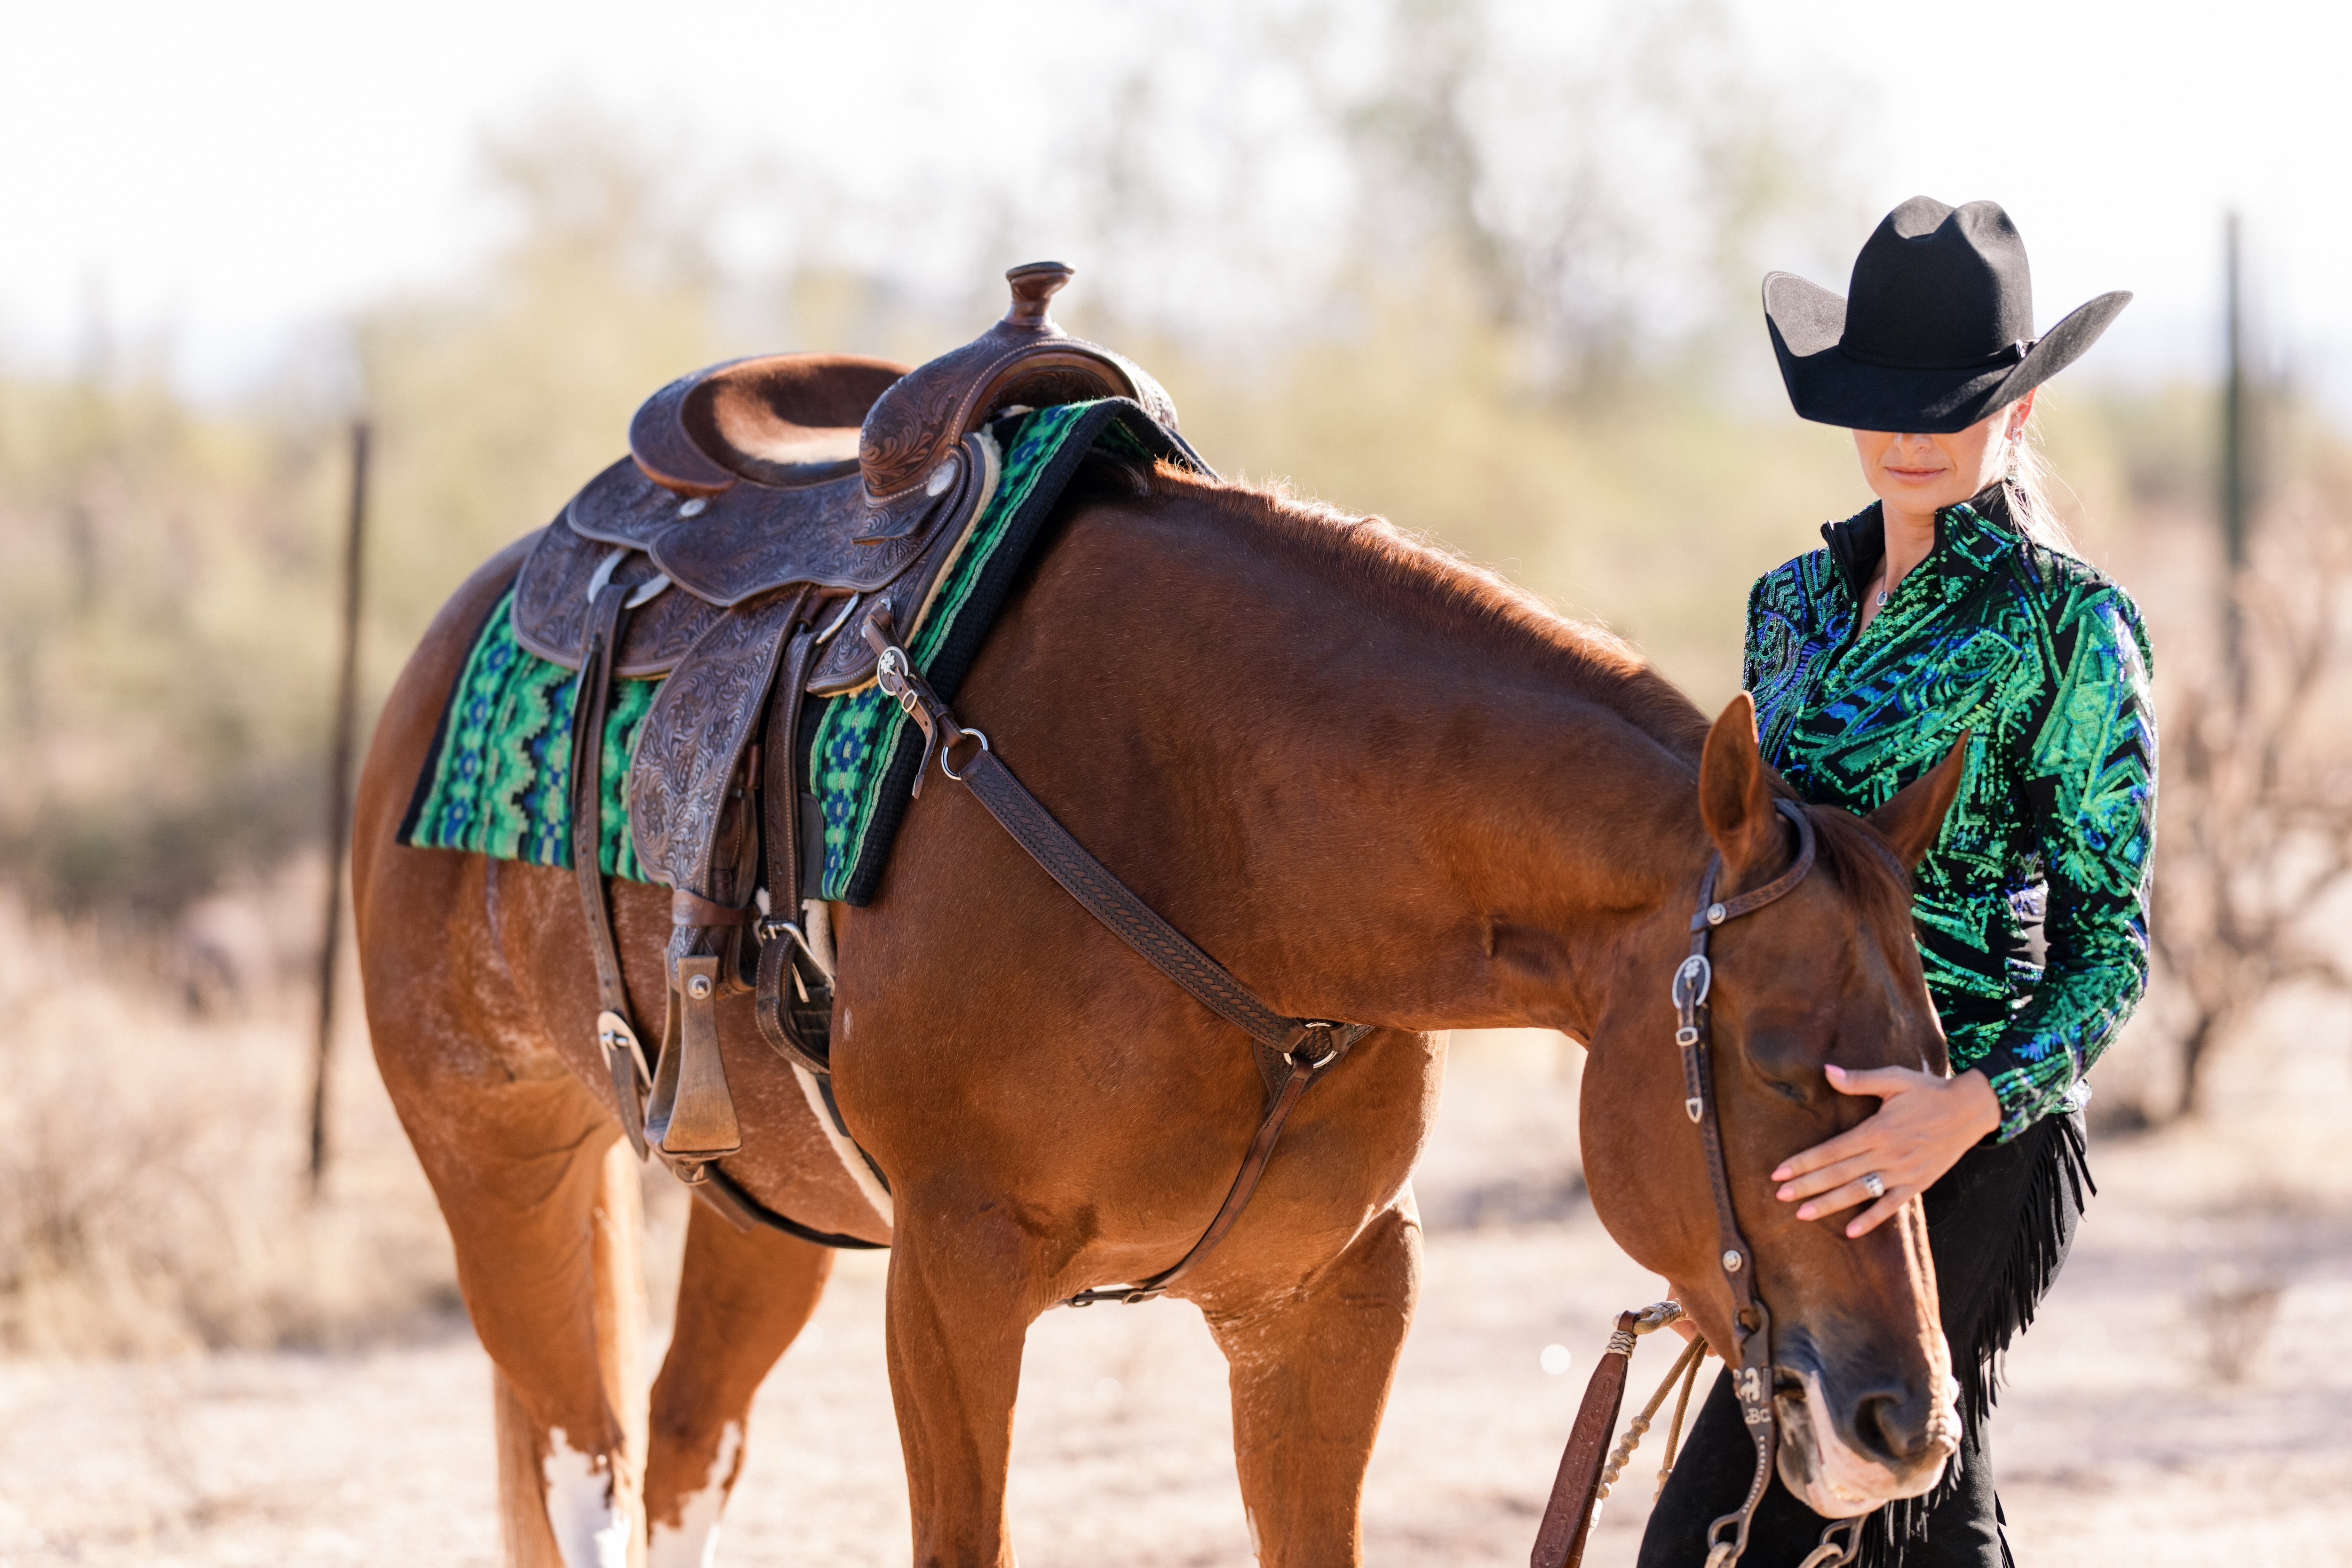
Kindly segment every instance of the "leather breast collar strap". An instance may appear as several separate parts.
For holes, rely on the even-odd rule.
[[[1205,1007],[1249,1035],[1269,1064],[1267,1105],[1235,1179],[1206,1230],[1176,1264],[1136,1284],[1083,1290],[1061,1303],[1079,1307],[1111,1299],[1133,1304],[1160,1296],[1196,1267],[1232,1229],[1259,1183],[1287,1119],[1305,1090],[1372,1030],[1370,1025],[1289,1017],[1275,1012],[1223,966],[1138,898],[1074,837],[993,754],[983,732],[963,727],[915,668],[905,649],[894,639],[887,609],[877,609],[866,619],[861,634],[879,657],[877,684],[919,728],[926,746],[913,790],[919,796],[933,757],[948,778],[963,784],[1018,844],[1086,910]],[[958,752],[970,742],[970,754],[958,762]]]
[[[1712,858],[1700,885],[1697,908],[1690,919],[1691,950],[1675,973],[1671,989],[1685,1088],[1685,1111],[1701,1131],[1718,1231],[1718,1261],[1734,1301],[1733,1387],[1757,1457],[1750,1486],[1740,1508],[1716,1519],[1708,1527],[1706,1568],[1732,1568],[1744,1553],[1753,1516],[1769,1482],[1777,1454],[1769,1311],[1757,1289],[1754,1254],[1738,1227],[1726,1167],[1711,1059],[1711,938],[1717,928],[1777,902],[1804,881],[1816,859],[1816,832],[1801,804],[1776,798],[1773,805],[1796,827],[1797,858],[1786,871],[1764,885],[1725,900],[1714,896],[1724,866],[1720,853]],[[1840,1521],[1824,1532],[1823,1545],[1807,1557],[1807,1567],[1851,1560],[1859,1521]],[[1829,1538],[1841,1528],[1847,1531],[1842,1553]]]

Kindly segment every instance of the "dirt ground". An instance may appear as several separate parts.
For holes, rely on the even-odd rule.
[[[2239,1064],[2242,1091],[2207,1126],[2101,1142],[2093,1152],[2102,1190],[2044,1317],[2014,1356],[1997,1427],[1996,1463],[2019,1561],[2026,1564],[2337,1564],[2352,1476],[2352,1373],[2323,1336],[2352,1319],[2352,1155],[2338,1130],[2352,1101],[2352,1052],[2305,1037],[2291,1054]],[[0,1362],[0,1565],[495,1563],[487,1363],[460,1321],[444,1320],[409,1342],[347,1354],[226,1354],[131,1363]],[[1573,1084],[1542,1041],[1486,1041],[1457,1052],[1438,1137],[1419,1184],[1429,1231],[1425,1292],[1374,1461],[1364,1513],[1374,1563],[1496,1564],[1522,1562],[1582,1383],[1615,1310],[1653,1299],[1658,1287],[1618,1254],[1582,1202],[1573,1163]],[[1049,1313],[1032,1332],[1020,1407],[1011,1502],[1024,1564],[1244,1564],[1251,1560],[1231,1463],[1222,1363],[1192,1308],[1159,1303]],[[761,1394],[746,1469],[723,1531],[721,1562],[824,1567],[907,1561],[906,1505],[883,1365],[881,1255],[845,1254],[813,1328]],[[1630,1563],[1655,1462],[1646,1449],[1605,1513],[1590,1563]],[[653,1212],[656,1241],[675,1249],[679,1208],[664,1194]],[[1665,1350],[1636,1358],[1636,1396],[1664,1369]],[[1567,1375],[1547,1374],[1540,1353],[1556,1342],[1572,1352]],[[674,1268],[657,1254],[648,1268],[657,1288]]]

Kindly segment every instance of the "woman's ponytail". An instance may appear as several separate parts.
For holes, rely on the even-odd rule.
[[[2009,460],[2005,477],[2013,521],[2024,536],[2052,550],[2076,556],[2081,553],[2049,498],[2054,479],[2039,444],[2036,424],[2029,417],[2021,431],[2009,441]]]

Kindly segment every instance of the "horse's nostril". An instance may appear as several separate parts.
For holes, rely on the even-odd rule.
[[[1865,1395],[1857,1404],[1854,1419],[1854,1433],[1858,1446],[1874,1458],[1885,1462],[1905,1462],[1919,1457],[1933,1441],[1932,1402],[1924,1396],[1912,1397],[1892,1393]]]

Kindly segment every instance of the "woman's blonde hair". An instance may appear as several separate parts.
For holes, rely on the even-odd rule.
[[[2009,442],[2009,460],[2004,477],[2010,493],[2011,516],[2021,532],[2038,544],[2073,556],[2081,553],[2050,499],[2055,479],[2040,445],[2036,424],[2030,415],[2022,429]]]

